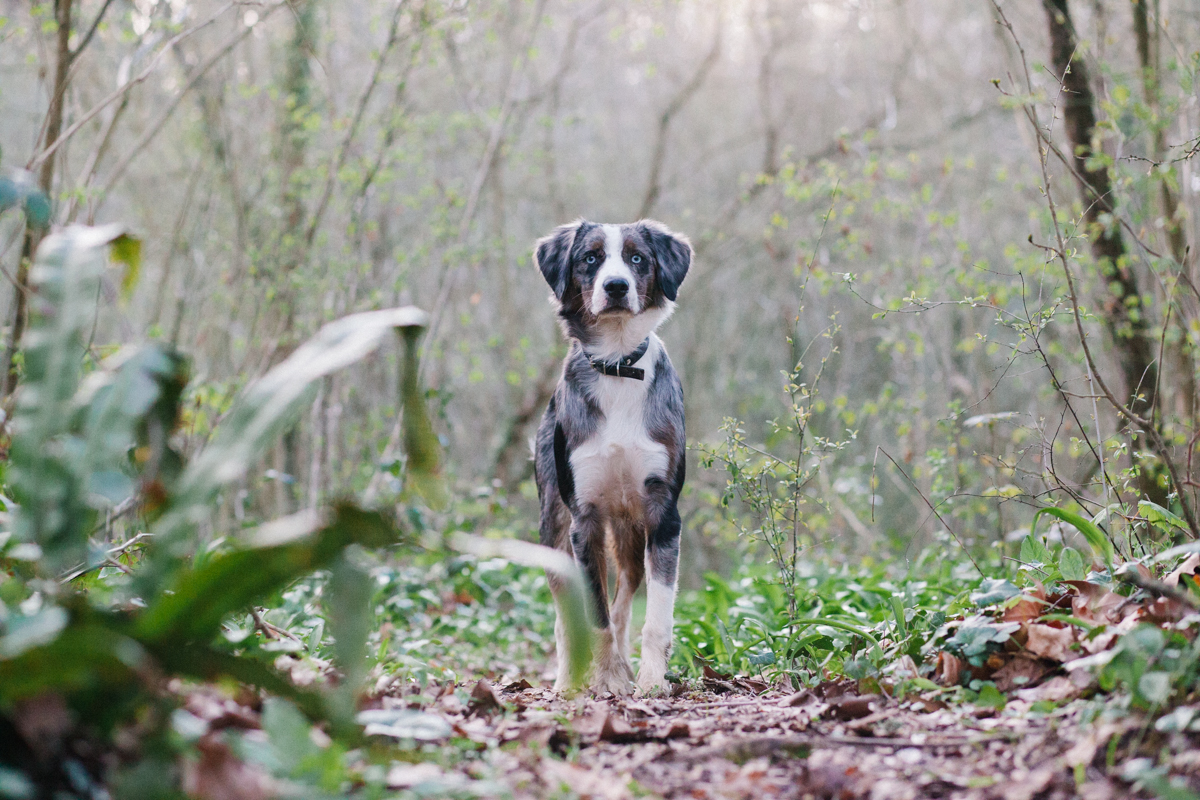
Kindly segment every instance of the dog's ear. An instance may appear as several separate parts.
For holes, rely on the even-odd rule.
[[[693,249],[685,236],[674,233],[660,223],[650,220],[644,220],[639,223],[649,244],[655,260],[658,283],[665,297],[672,302],[676,300],[678,289],[685,277],[692,261]]]
[[[534,254],[535,262],[557,298],[561,302],[570,283],[571,271],[571,261],[570,256],[577,232],[582,224],[582,220],[557,227],[550,235],[538,240]]]

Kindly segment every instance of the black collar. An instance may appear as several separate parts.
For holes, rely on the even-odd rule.
[[[603,361],[587,355],[586,350],[584,352],[595,370],[605,375],[626,378],[631,378],[641,381],[645,376],[645,370],[631,366],[645,355],[649,346],[649,337],[647,337],[635,350],[615,361]]]

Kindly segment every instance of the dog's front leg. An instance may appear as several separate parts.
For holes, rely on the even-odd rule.
[[[642,634],[642,657],[636,685],[642,693],[654,693],[668,690],[665,677],[673,634],[673,613],[676,594],[681,524],[675,497],[670,497],[662,509],[657,525],[651,528],[645,555],[645,567],[647,582],[647,612]]]

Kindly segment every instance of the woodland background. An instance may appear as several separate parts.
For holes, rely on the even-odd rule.
[[[434,314],[423,368],[454,477],[461,488],[530,509],[528,439],[556,378],[563,344],[529,251],[535,238],[570,218],[625,221],[651,215],[690,235],[698,252],[681,304],[662,332],[684,381],[691,439],[715,442],[724,417],[745,419],[751,440],[769,440],[763,421],[788,410],[783,378],[803,347],[837,324],[805,359],[808,383],[831,344],[812,426],[824,437],[851,440],[819,475],[828,506],[810,520],[814,539],[854,547],[923,544],[938,526],[913,488],[894,468],[878,469],[877,446],[905,464],[922,492],[948,505],[979,540],[1002,539],[1029,521],[1024,506],[1060,485],[1085,486],[1099,472],[1079,424],[1122,446],[1117,415],[1102,403],[1096,423],[1059,269],[1027,239],[1049,240],[1034,134],[1009,92],[1021,91],[1043,106],[1058,102],[1043,8],[1032,2],[1004,6],[1030,61],[1033,85],[1026,90],[1015,44],[988,2],[871,2],[323,3],[88,2],[6,3],[0,50],[0,136],[6,168],[25,166],[44,149],[63,8],[72,14],[60,128],[74,134],[34,169],[57,200],[54,223],[122,221],[145,240],[144,268],[128,303],[109,290],[97,303],[95,350],[146,337],[186,343],[196,362],[190,437],[199,442],[235,390],[286,354],[322,322],[351,311],[411,301]],[[1153,324],[1161,326],[1169,294],[1180,308],[1168,324],[1163,413],[1188,425],[1193,421],[1192,298],[1174,275],[1158,184],[1145,159],[1166,160],[1180,237],[1193,241],[1199,179],[1187,154],[1199,113],[1193,79],[1200,13],[1187,3],[1151,2],[1147,43],[1153,73],[1143,87],[1133,3],[1078,2],[1073,19],[1102,113],[1098,137],[1120,192],[1119,212],[1137,237],[1129,256]],[[328,380],[296,432],[224,508],[228,515],[302,505],[364,487],[388,458],[395,368],[383,361]],[[687,511],[691,555],[703,566],[728,567],[706,495],[724,481],[693,466]],[[1080,412],[1073,417],[1019,323],[1038,322],[1042,348]],[[1,231],[7,275],[17,276],[22,221],[10,214]],[[1063,163],[1049,159],[1059,204],[1080,211],[1080,198]],[[1104,303],[1104,286],[1092,271],[1081,288],[1085,308]],[[16,293],[9,281],[3,298],[11,335]],[[1111,341],[1098,347],[1101,369],[1114,371]],[[1063,152],[1072,152],[1061,122],[1049,134]]]
[[[279,0],[272,2],[157,0],[0,1],[0,797],[379,797],[713,796],[1200,797],[1200,584],[1197,213],[1200,200],[1200,6],[1179,0]],[[684,383],[689,439],[683,555],[669,698],[560,697],[544,688],[555,625],[539,547],[529,439],[556,383],[565,347],[531,249],[538,236],[574,218],[623,222],[651,216],[690,236],[697,256],[662,335]],[[573,647],[588,648],[586,611],[581,599],[564,613]]]

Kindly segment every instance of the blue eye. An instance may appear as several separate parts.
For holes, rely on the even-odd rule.
[[[596,263],[596,257],[594,254],[590,254],[585,258],[586,263],[590,265]]]
[[[630,259],[631,264],[640,264],[643,258],[639,255],[635,254]]]

